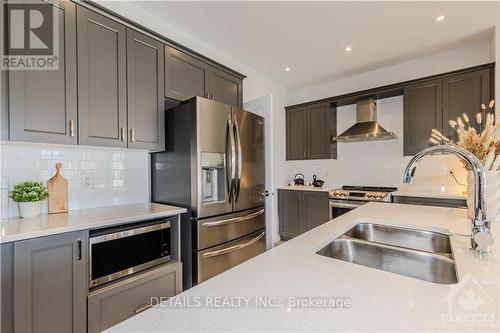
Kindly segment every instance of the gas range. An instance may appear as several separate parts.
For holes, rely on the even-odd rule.
[[[369,202],[367,201],[384,202],[391,202],[391,192],[397,191],[397,187],[378,187],[356,186],[343,186],[342,188],[329,191],[329,195],[330,199],[341,200],[358,201]]]

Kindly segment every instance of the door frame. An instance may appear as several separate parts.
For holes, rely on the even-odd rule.
[[[275,189],[273,175],[273,157],[274,153],[273,148],[272,125],[272,108],[273,98],[272,94],[268,94],[243,103],[243,109],[263,117],[265,121],[265,144],[265,178],[266,188],[269,192],[269,196],[265,199],[266,215],[266,249],[271,249],[274,243],[279,240],[278,229],[278,222],[274,220],[276,204],[274,198]]]

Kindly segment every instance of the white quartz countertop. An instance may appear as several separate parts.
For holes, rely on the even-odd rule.
[[[468,234],[470,226],[465,210],[448,208],[378,203],[369,203],[322,225],[205,282],[171,299],[171,303],[147,310],[109,329],[110,332],[294,332],[371,331],[484,332],[499,332],[499,222],[494,223],[492,231],[496,240],[493,254],[479,257],[468,250],[470,239],[460,234]],[[453,233],[451,240],[460,282],[450,285],[433,283],[370,268],[315,254],[314,253],[358,223],[369,221],[384,224],[398,225]],[[233,301],[238,297],[271,296],[286,300],[290,297],[303,296],[310,297],[348,297],[351,301],[350,308],[340,309],[297,308],[286,304],[282,307],[228,306],[214,308],[204,301],[214,296],[232,296]],[[201,300],[202,307],[197,306],[196,299]]]
[[[157,218],[161,218],[185,213],[187,209],[177,207],[153,203],[139,203],[137,204],[120,205],[101,208],[74,210],[67,213],[44,215],[30,219],[12,218],[0,224],[0,243],[3,243],[38,237],[80,230],[92,229],[128,223]]]
[[[392,193],[393,196],[421,197],[425,198],[448,199],[459,199],[463,200],[468,198],[467,194],[459,192],[448,192],[428,191],[406,190],[398,190]]]
[[[308,191],[312,191],[327,192],[334,189],[335,188],[325,186],[321,187],[315,187],[311,185],[287,185],[283,186],[277,187],[278,190],[291,190]]]

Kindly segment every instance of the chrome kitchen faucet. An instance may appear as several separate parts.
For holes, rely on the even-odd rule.
[[[437,145],[425,149],[416,154],[408,164],[404,173],[403,183],[411,183],[416,170],[416,165],[425,155],[432,155],[440,153],[452,154],[457,156],[469,165],[474,175],[474,217],[472,223],[471,242],[471,246],[474,251],[478,253],[490,253],[492,245],[494,241],[490,231],[490,222],[487,217],[486,191],[485,188],[485,170],[479,159],[467,150],[455,146]]]

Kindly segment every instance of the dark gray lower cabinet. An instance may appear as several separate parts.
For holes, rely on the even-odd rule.
[[[312,229],[326,222],[330,219],[329,206],[329,199],[328,192],[303,191],[293,190],[278,190],[278,203],[279,225],[280,236],[283,240],[287,240]]]
[[[77,77],[76,64],[77,60],[76,53],[76,21],[75,4],[69,1],[35,1],[41,6],[49,6],[55,9],[55,13],[60,21],[57,42],[59,51],[58,60],[59,66],[58,70],[13,70],[9,72],[9,120],[10,126],[9,139],[15,141],[43,142],[48,143],[77,144]]]
[[[87,255],[86,232],[82,232],[67,233],[15,242],[14,247],[14,272],[13,276],[14,294],[13,304],[14,312],[14,332],[86,332],[87,328],[86,321],[87,269]]]
[[[1,267],[0,271],[1,275],[0,296],[1,301],[0,314],[0,332],[14,332],[14,323],[13,319],[14,311],[13,306],[14,298],[14,292],[13,287],[14,283],[13,276],[14,272],[13,259],[13,243],[8,243],[0,245],[0,253]]]
[[[172,264],[164,265],[143,273],[92,292],[88,295],[88,332],[92,333],[104,330],[120,322],[157,304],[168,297],[172,297],[182,291],[182,264],[177,262]]]
[[[128,144],[128,148],[138,148],[159,151],[164,150],[165,145],[164,96],[164,44],[133,29],[127,28],[127,101],[129,137]]]

